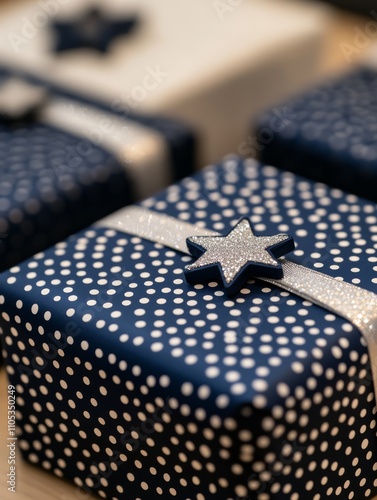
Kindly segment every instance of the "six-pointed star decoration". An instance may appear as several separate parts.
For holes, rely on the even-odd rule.
[[[132,15],[116,18],[118,19],[110,18],[108,15],[96,8],[93,8],[82,14],[82,16],[71,21],[55,21],[53,25],[56,36],[56,41],[55,50],[58,52],[80,48],[90,48],[102,52],[106,52],[113,39],[119,36],[128,34],[136,27],[138,20],[137,15]]]
[[[294,242],[291,236],[284,234],[280,234],[272,236],[255,236],[250,221],[243,217],[226,236],[192,236],[186,240],[188,248],[194,257],[199,257],[195,262],[185,267],[185,275],[188,282],[195,283],[221,278],[228,295],[234,295],[247,280],[252,277],[267,277],[277,279],[284,277],[281,264],[277,258],[293,250]]]

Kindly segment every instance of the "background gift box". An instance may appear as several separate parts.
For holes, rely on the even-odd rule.
[[[0,77],[0,270],[4,270],[113,211],[145,195],[150,195],[193,169],[194,141],[191,131],[177,122],[156,116],[121,116],[102,105],[47,84],[43,80],[1,67]]]
[[[182,269],[192,258],[168,248],[106,227],[92,226],[1,275],[1,325],[10,384],[15,385],[20,446],[26,459],[83,487],[87,495],[94,491],[105,498],[158,498],[274,499],[368,498],[377,493],[376,411],[367,350],[359,332],[346,321],[301,298],[260,281],[250,280],[236,296],[229,300],[217,282],[192,285],[185,282]],[[290,256],[293,261],[374,291],[376,280],[376,204],[250,160],[227,159],[221,166],[208,168],[142,203],[148,208],[225,234],[240,217],[249,216],[257,234],[291,233],[298,246]]]
[[[86,0],[79,3],[51,0],[47,2],[26,2],[4,6],[1,13],[2,27],[0,34],[0,60],[29,70],[75,91],[130,111],[163,113],[183,120],[195,130],[200,140],[198,165],[214,161],[230,151],[236,151],[241,140],[247,134],[250,114],[258,113],[266,106],[303,88],[317,76],[321,68],[322,44],[328,32],[331,10],[323,5],[293,1],[259,0],[236,2],[218,0],[207,2],[188,0],[178,3],[173,0],[164,0],[158,4],[152,0],[133,0],[126,3],[114,0],[103,3]]]
[[[262,161],[269,163],[369,198],[377,201],[377,100],[376,96],[377,68],[364,64],[341,76],[324,83],[262,114],[254,127],[258,153]]]

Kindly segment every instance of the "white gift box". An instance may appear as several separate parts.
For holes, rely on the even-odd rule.
[[[92,98],[104,100],[138,112],[161,112],[182,119],[195,128],[200,139],[199,164],[211,162],[230,151],[236,151],[247,135],[250,121],[260,110],[301,89],[315,78],[319,70],[322,41],[326,33],[331,9],[315,3],[275,0],[198,0],[174,1],[130,0],[125,4],[116,0],[109,1],[101,7],[114,16],[130,13],[139,15],[140,23],[131,34],[115,39],[106,55],[86,49],[73,50],[56,56],[53,50],[54,34],[51,26],[55,20],[74,18],[93,5],[93,0],[70,2],[66,0],[41,0],[37,2],[1,7],[0,59],[36,72],[71,89],[84,92]]]

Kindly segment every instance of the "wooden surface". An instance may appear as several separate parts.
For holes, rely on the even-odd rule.
[[[0,500],[76,500],[86,498],[87,494],[81,491],[74,486],[46,472],[23,461],[19,450],[17,450],[17,459],[16,468],[17,482],[15,494],[7,491],[6,476],[8,469],[7,459],[8,455],[7,440],[7,417],[6,412],[7,382],[3,368],[0,372],[0,490]],[[339,12],[334,18],[330,36],[325,42],[326,49],[324,53],[323,64],[323,75],[332,75],[347,70],[350,66],[343,54],[340,47],[341,42],[352,44],[355,34],[355,27],[362,29],[370,19],[363,17]],[[365,52],[361,51],[352,58],[352,65],[365,56]],[[89,496],[94,500],[97,496]]]

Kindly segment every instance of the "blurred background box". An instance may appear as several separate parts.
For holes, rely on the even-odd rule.
[[[95,104],[47,85],[40,79],[28,79],[2,68],[0,76],[0,271],[14,265],[103,216],[113,211],[168,185],[173,180],[189,173],[193,167],[193,137],[189,129],[177,122],[156,116],[138,118],[135,114],[125,118]]]
[[[250,145],[249,152],[256,151],[264,162],[292,171],[325,183],[377,201],[377,68],[376,59],[369,58],[369,64],[363,64],[334,79],[328,80],[297,97],[276,106],[260,116],[255,127],[253,149]]]
[[[53,0],[36,2],[23,2],[1,12],[0,59],[47,77],[53,81],[98,100],[102,100],[139,112],[161,112],[182,119],[196,130],[199,138],[199,165],[218,160],[221,156],[237,149],[240,142],[247,132],[250,117],[272,103],[302,89],[318,76],[324,39],[328,33],[331,10],[321,4],[309,2],[267,0],[239,1],[232,0],[186,1],[163,0],[157,3],[151,0],[131,0],[126,3],[113,0],[101,5],[107,17],[120,18],[127,14],[137,17],[138,23],[129,34],[115,38],[105,54],[86,48],[55,53],[56,37],[52,25],[58,21],[73,22],[84,18],[87,9],[99,3],[87,0],[78,3]]]

